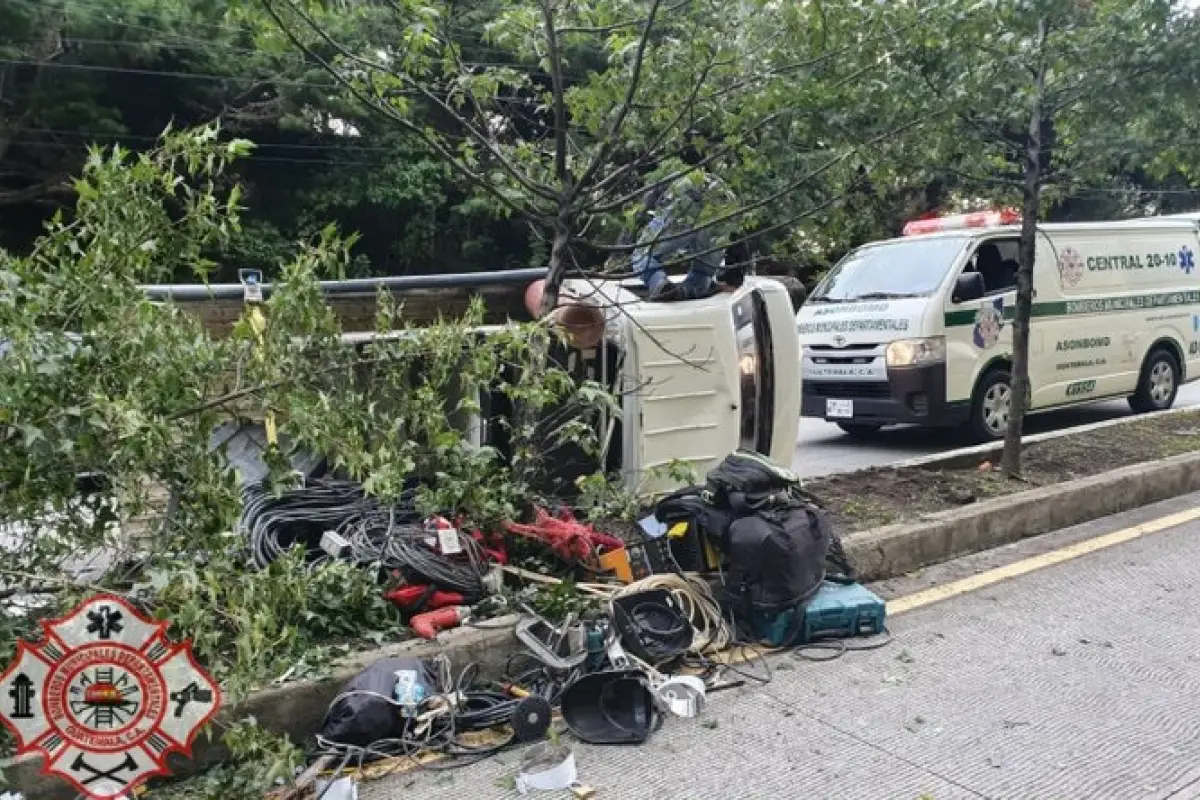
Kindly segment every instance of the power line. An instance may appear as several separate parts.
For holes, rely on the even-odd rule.
[[[123,48],[129,50],[157,49],[203,53],[213,50],[253,56],[270,55],[259,49],[237,47],[225,44],[194,39],[184,40],[197,43],[182,45],[173,41],[141,41],[102,39],[68,36],[63,39],[70,44],[91,45],[101,47]],[[464,61],[463,66],[467,68],[506,68],[530,76],[551,79],[553,75],[531,65],[508,61]],[[591,74],[565,71],[562,77],[582,83],[589,78]],[[287,54],[296,65],[318,66],[308,61],[299,52]],[[145,28],[146,31],[169,37],[177,35]],[[30,39],[19,43],[30,45],[40,44],[42,40]]]
[[[255,83],[268,82],[281,85],[310,88],[340,88],[336,82],[323,84],[287,79],[224,75],[166,70],[155,70],[139,68],[57,62],[56,61],[42,62],[24,59],[0,59],[0,64],[8,64],[22,66],[35,66],[40,68],[84,71],[104,73],[125,74],[166,77],[187,80],[229,81],[247,83]]]
[[[261,50],[241,47],[215,42],[179,37],[175,34],[144,27],[146,32],[172,39],[179,38],[181,42],[192,42],[196,44],[181,44],[175,41],[160,41],[148,40],[142,41],[114,39],[100,39],[67,35],[62,38],[69,45],[87,45],[131,49],[161,49],[177,51],[182,50],[193,52],[217,51],[256,56],[272,55]],[[30,39],[18,43],[30,45],[40,44],[42,40]],[[296,56],[302,64],[304,58],[298,53],[292,53],[287,55]]]
[[[217,82],[234,82],[246,84],[264,83],[301,88],[327,89],[342,89],[342,85],[336,82],[326,83],[316,83],[291,79],[269,77],[231,76],[170,70],[156,70],[140,68],[58,62],[54,61],[45,62],[23,59],[0,59],[0,64],[6,64],[44,68],[83,71],[90,72],[165,77],[181,80],[201,80]],[[497,95],[486,99],[499,101],[528,103],[533,102],[535,98],[516,95]],[[425,94],[417,89],[391,90],[389,94],[421,99]]]
[[[135,14],[139,17],[147,17],[161,21],[170,19],[185,23],[192,27],[251,35],[256,32],[253,28],[242,25],[223,24],[217,22],[153,14],[148,11],[140,11]],[[114,9],[111,5],[99,4],[85,0],[66,0],[63,4],[63,9],[68,10],[74,8],[85,11],[90,11],[105,15],[104,21],[111,24],[124,25],[132,24],[110,17]],[[14,0],[36,9],[41,9],[43,4],[44,0]]]
[[[180,22],[194,28],[200,28],[252,37],[259,35],[262,31],[249,26],[181,18],[141,11],[136,15],[140,18],[147,18],[163,22]],[[215,44],[207,40],[126,21],[105,15],[103,22],[108,24],[175,38],[207,46]],[[480,33],[479,31],[446,25],[447,30],[471,41],[455,40],[456,44],[477,50],[490,52],[511,57],[514,53],[510,50],[489,45],[475,39]],[[68,9],[72,7],[110,15],[112,8],[83,0],[67,0],[64,5]],[[39,0],[14,0],[35,7]],[[270,24],[267,29],[278,30],[277,26]]]
[[[251,154],[237,159],[251,161],[296,164],[306,164],[336,166],[357,166],[379,168],[392,165],[395,161],[374,161],[333,159],[299,158]],[[47,149],[68,150],[72,149],[71,145],[61,143],[28,141],[17,140],[12,142],[13,146]]]
[[[157,136],[84,130],[68,130],[45,128],[21,128],[16,131],[16,135],[35,134],[54,136],[71,136],[79,138],[114,139],[124,139],[150,143],[156,142],[161,138]],[[326,144],[306,144],[266,143],[254,142],[255,150],[267,148],[314,151],[328,151],[332,150],[358,152],[376,152],[381,153],[398,152],[398,147],[379,146],[345,145],[332,143]]]
[[[197,50],[218,48],[246,54],[259,54],[263,51],[224,45],[210,40],[105,16],[103,22],[110,25],[136,30],[195,44]],[[252,37],[260,35],[261,31],[247,26],[228,25],[209,21],[201,21],[153,14],[143,11],[137,15],[163,22],[180,22],[192,27],[204,28]],[[447,30],[462,37],[452,40],[458,46],[511,58],[515,55],[511,50],[489,45],[476,38],[481,32],[475,30],[447,25]],[[100,13],[110,13],[111,8],[90,3],[85,0],[67,0],[66,8],[73,6]],[[524,67],[527,72],[531,65],[510,64],[504,61],[504,66]],[[35,6],[37,0],[15,0]],[[274,24],[268,26],[268,30],[279,30]],[[84,41],[73,37],[65,37],[71,41]],[[302,53],[292,53],[303,59]],[[106,42],[111,45],[119,42]],[[99,43],[105,40],[94,40]]]
[[[1180,196],[1189,195],[1200,195],[1200,187],[1193,189],[1154,189],[1133,187],[1126,189],[1095,187],[1081,189],[1065,194],[1065,198],[1081,197],[1089,194],[1106,196],[1123,195]],[[265,162],[324,165],[331,166],[357,166],[378,168],[392,165],[393,161],[376,161],[333,159],[299,158],[251,154],[238,159]],[[17,140],[12,144],[24,147],[59,149],[69,149],[70,145],[48,142],[32,142]],[[157,137],[130,135],[126,138],[134,138],[145,141],[155,141]],[[319,149],[324,146],[316,145],[273,145],[280,147],[308,147]],[[389,148],[375,148],[363,147],[356,149],[364,151],[387,151]],[[116,133],[109,136],[122,136]]]

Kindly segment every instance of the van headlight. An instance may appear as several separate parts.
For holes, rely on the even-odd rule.
[[[886,363],[888,367],[912,367],[944,362],[946,357],[945,336],[937,336],[925,338],[896,340],[890,343],[886,350]]]

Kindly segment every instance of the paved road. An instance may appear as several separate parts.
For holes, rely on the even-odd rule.
[[[1193,623],[1200,615],[1200,521],[1138,538],[892,617],[893,643],[881,650],[853,653],[822,665],[787,656],[773,657],[774,675],[770,685],[714,695],[702,720],[669,719],[644,747],[576,747],[580,779],[598,789],[597,800],[697,800],[707,798],[811,798],[815,800],[1001,800],[1162,800],[1200,797],[1200,630]],[[886,595],[902,594],[1197,506],[1200,495],[1192,495],[956,562],[878,589]],[[363,800],[516,798],[500,786],[515,770],[515,754],[450,773],[397,777],[360,787]]]
[[[898,427],[881,431],[877,438],[867,441],[856,440],[846,435],[834,424],[811,417],[800,421],[798,444],[793,467],[803,477],[813,477],[834,472],[843,472],[954,449],[964,445],[951,432],[910,427]],[[1081,406],[1032,416],[1025,426],[1028,433],[1038,433],[1127,416],[1132,414],[1125,399]],[[1177,406],[1200,404],[1200,381],[1181,388],[1176,402]]]

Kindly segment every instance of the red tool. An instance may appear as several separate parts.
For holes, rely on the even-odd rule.
[[[549,546],[561,557],[568,561],[586,562],[599,550],[609,551],[623,548],[624,544],[620,539],[597,531],[589,525],[579,522],[569,510],[561,510],[558,517],[552,516],[543,508],[537,507],[533,524],[506,523],[505,527],[508,532],[541,541]]]
[[[471,610],[469,606],[457,605],[424,612],[416,615],[409,621],[410,628],[420,637],[430,640],[435,639],[439,631],[455,628],[470,617]]]
[[[461,593],[439,590],[431,585],[421,585],[417,584],[401,586],[385,593],[384,597],[398,606],[401,610],[409,613],[434,610],[453,605],[462,605],[466,604],[466,599]]]

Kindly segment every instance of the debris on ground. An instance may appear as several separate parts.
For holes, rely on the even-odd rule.
[[[857,648],[844,640],[883,633],[885,603],[855,581],[855,574],[824,512],[806,498],[795,475],[757,455],[738,452],[710,472],[706,485],[675,493],[659,503],[630,542],[581,522],[570,509],[533,508],[529,522],[507,522],[499,535],[471,529],[449,515],[421,519],[409,510],[384,508],[355,495],[349,488],[310,480],[321,523],[348,543],[331,553],[325,533],[294,536],[286,529],[297,513],[264,503],[249,505],[250,524],[265,556],[287,541],[306,541],[325,554],[383,571],[385,596],[403,611],[418,634],[431,638],[464,620],[517,609],[514,637],[523,647],[498,675],[485,675],[475,664],[451,664],[446,656],[382,659],[361,670],[331,703],[305,775],[311,784],[336,787],[437,763],[439,770],[523,748],[524,752],[512,786],[519,792],[569,788],[576,797],[591,797],[595,790],[580,782],[571,748],[559,740],[561,733],[591,745],[639,744],[648,740],[667,718],[702,718],[713,693],[771,678],[764,652],[790,650],[810,660],[827,661]],[[537,546],[566,572],[559,578],[509,563],[512,551]],[[537,594],[570,590],[587,602],[539,608]],[[331,519],[330,507],[342,508],[346,519]],[[700,724],[715,730],[719,721],[707,717]],[[680,559],[699,569],[683,570]],[[306,504],[295,494],[287,502]]]

